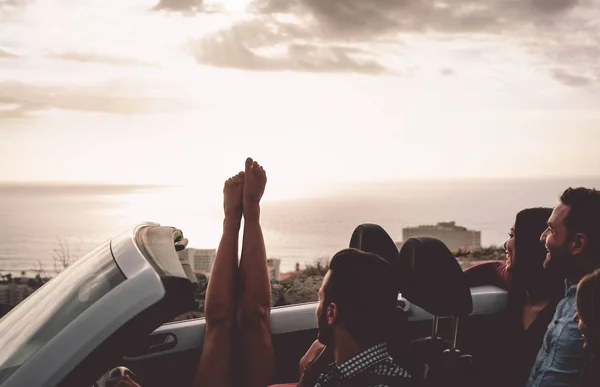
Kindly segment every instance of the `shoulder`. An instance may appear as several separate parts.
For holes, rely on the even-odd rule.
[[[392,359],[390,359],[379,363],[370,368],[369,371],[364,374],[360,384],[361,386],[378,387],[401,387],[412,386],[413,381],[409,373],[405,369],[394,363]]]
[[[392,358],[388,358],[373,365],[363,372],[352,379],[344,381],[344,383],[339,386],[374,387],[407,387],[413,385],[413,380],[408,372],[403,368],[395,363]]]
[[[407,370],[396,364],[392,359],[388,359],[379,363],[375,365],[371,368],[369,373],[373,375],[390,376],[394,376],[400,378],[410,378],[410,375]]]

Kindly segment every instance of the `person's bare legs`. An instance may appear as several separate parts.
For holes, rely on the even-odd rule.
[[[243,192],[244,226],[242,250],[239,270],[241,291],[237,314],[237,320],[241,353],[242,379],[244,386],[255,387],[265,387],[271,382],[274,371],[274,352],[271,340],[270,318],[271,290],[268,272],[266,252],[260,221],[260,200],[264,192],[267,179],[265,170],[249,157],[246,161],[244,187]]]
[[[205,302],[205,309],[206,329],[201,358],[194,382],[194,387],[231,387],[233,383],[233,365],[232,336],[235,325],[236,309],[236,296],[238,261],[238,242],[242,213],[242,195],[245,175],[241,171],[239,174],[227,180],[224,186],[224,206],[225,216],[223,226],[223,234],[219,245],[208,285]]]

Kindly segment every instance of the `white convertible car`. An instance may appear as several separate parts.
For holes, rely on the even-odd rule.
[[[188,244],[180,230],[148,222],[105,242],[50,281],[0,320],[0,387],[74,387],[101,386],[104,375],[113,367],[126,366],[132,370],[143,387],[190,386],[200,356],[204,333],[204,319],[165,323],[177,316],[196,307],[193,294],[197,286],[196,279],[190,267],[180,261],[177,252]],[[440,335],[451,339],[458,324],[458,344],[463,351],[471,353],[482,376],[494,367],[497,357],[495,349],[499,339],[492,332],[502,328],[502,317],[506,304],[506,293],[501,289],[486,286],[471,289],[472,311],[456,325],[453,318],[433,319]],[[272,309],[272,331],[276,357],[276,383],[290,383],[298,380],[298,361],[316,337],[315,302]],[[401,312],[407,320],[398,328],[404,342],[431,335],[432,315],[413,303],[407,295]],[[428,289],[427,293],[443,295],[453,294],[440,289]]]

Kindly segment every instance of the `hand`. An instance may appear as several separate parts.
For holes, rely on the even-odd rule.
[[[300,361],[300,380],[297,385],[297,387],[311,387],[316,385],[319,376],[327,371],[330,365],[334,360],[332,350],[318,341],[315,341]]]
[[[315,340],[304,356],[302,358],[299,365],[300,375],[303,374],[307,366],[315,360],[318,356],[324,350],[325,346],[317,340]]]

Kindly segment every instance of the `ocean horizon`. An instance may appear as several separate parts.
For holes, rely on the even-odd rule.
[[[304,198],[263,202],[261,217],[268,257],[282,259],[281,271],[292,271],[297,263],[304,265],[333,255],[337,251],[347,246],[354,228],[362,223],[378,223],[397,241],[402,240],[402,228],[451,221],[482,233],[482,246],[501,245],[506,239],[517,212],[527,207],[554,206],[563,190],[570,186],[600,187],[600,177],[546,179],[476,179],[363,183],[350,183],[336,186],[322,195]],[[222,226],[222,205],[220,195],[208,196],[202,189],[177,186],[31,183],[0,183],[0,273],[17,274],[24,271],[31,276],[40,265],[49,273],[54,270],[52,257],[55,249],[67,249],[74,260],[103,241],[129,229],[139,222],[152,221],[180,228],[193,248],[217,248]]]

